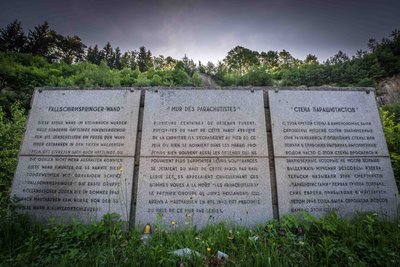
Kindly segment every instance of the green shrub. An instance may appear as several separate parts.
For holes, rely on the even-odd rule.
[[[11,106],[11,113],[8,117],[2,107],[0,105],[0,198],[1,208],[4,208],[4,204],[8,203],[9,193],[14,174],[17,164],[17,157],[19,150],[25,127],[26,118],[25,111],[21,106],[19,102],[17,102]]]
[[[395,114],[385,110],[381,109],[380,110],[383,127],[384,132],[390,155],[393,169],[396,181],[398,188],[400,187],[400,122],[395,120]]]
[[[391,104],[385,105],[381,107],[383,111],[388,111],[389,113],[394,115],[393,119],[395,123],[399,123],[400,121],[400,103],[396,103],[398,104]]]

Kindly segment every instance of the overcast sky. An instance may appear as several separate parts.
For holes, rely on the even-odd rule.
[[[25,31],[47,20],[52,28],[64,35],[79,35],[85,44],[104,46],[109,40],[114,48],[119,46],[122,51],[136,50],[143,45],[152,51],[153,55],[164,55],[179,59],[186,55],[196,61],[200,60],[204,63],[211,61],[215,63],[225,57],[228,51],[238,45],[261,52],[270,50],[279,51],[285,49],[297,58],[304,59],[307,54],[315,54],[321,62],[341,50],[352,56],[359,49],[367,49],[368,39],[373,37],[379,40],[387,36],[395,29],[400,29],[400,0],[296,0],[167,0],[150,0],[144,1],[124,0],[0,0],[0,27],[4,27],[14,19],[21,20]]]

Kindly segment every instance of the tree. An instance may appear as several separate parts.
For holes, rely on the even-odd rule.
[[[42,56],[46,58],[50,61],[54,60],[53,56],[53,52],[55,48],[56,43],[56,39],[57,33],[53,30],[50,29],[49,25],[46,20],[43,24],[38,25],[34,27],[34,30],[29,30],[27,47],[26,51],[32,54]]]
[[[393,75],[400,73],[400,31],[394,30],[389,37],[390,38],[383,39],[381,43],[376,46],[374,53],[376,57],[378,64],[382,70],[384,70],[388,76]]]
[[[146,48],[143,46],[139,48],[139,51],[137,59],[137,63],[140,71],[143,72],[144,72],[153,67],[152,56],[151,51],[149,50],[146,51]]]
[[[200,60],[198,63],[198,72],[203,74],[207,72],[206,71],[205,67]]]
[[[259,64],[258,56],[258,52],[239,46],[234,47],[236,48],[231,49],[228,53],[228,55],[224,58],[224,62],[227,66],[230,71],[235,71],[242,75],[251,67]]]
[[[177,60],[173,59],[171,56],[167,56],[169,57],[166,57],[165,62],[165,70],[170,70],[174,69],[177,63]]]
[[[69,36],[65,37],[59,34],[57,36],[57,50],[56,54],[58,59],[65,62],[65,63],[70,64],[78,62],[83,60],[84,58],[86,45],[84,45],[79,37],[75,35],[71,37],[72,36]]]
[[[284,49],[282,51],[278,53],[278,61],[280,66],[284,68],[287,68],[295,66],[296,60],[289,52]]]
[[[209,61],[206,66],[205,70],[207,75],[215,75],[216,71],[216,69],[215,65],[211,62]]]
[[[274,51],[268,51],[267,53],[263,52],[261,52],[260,57],[261,64],[268,68],[269,69],[273,68],[278,67],[279,63],[279,59],[278,52]]]
[[[193,60],[188,58],[186,54],[185,54],[182,60],[183,66],[186,73],[190,76],[192,76],[196,69],[196,65]]]
[[[97,45],[95,45],[94,48],[89,47],[87,51],[86,60],[91,63],[98,65],[100,65],[101,62],[104,58],[104,56],[102,52],[100,51],[99,50]]]
[[[327,65],[334,65],[344,63],[350,60],[346,53],[342,52],[344,51],[339,50],[338,53],[328,59],[326,62]]]
[[[306,59],[304,61],[305,64],[318,64],[318,60],[316,56],[311,54],[308,54],[306,57]]]
[[[104,47],[102,50],[104,56],[103,60],[104,59],[109,67],[112,68],[114,65],[114,57],[115,57],[113,49],[109,41]]]
[[[119,47],[118,46],[115,50],[114,54],[113,67],[117,69],[122,69],[121,56],[121,52]]]
[[[154,57],[154,69],[159,70],[163,70],[165,66],[166,63],[165,58],[163,55],[159,55],[158,57]]]
[[[121,58],[121,64],[122,68],[126,68],[135,69],[137,66],[137,60],[136,62],[137,52],[135,51],[131,51],[133,52],[128,51],[124,53]]]
[[[26,38],[20,21],[16,20],[14,20],[14,21],[7,25],[5,29],[0,29],[0,50],[3,51],[24,52],[26,41]]]
[[[150,50],[148,50],[146,54],[146,61],[147,69],[150,69],[154,67],[153,59],[152,54]]]

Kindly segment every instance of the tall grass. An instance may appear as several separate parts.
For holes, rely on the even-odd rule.
[[[0,222],[0,265],[5,266],[178,266],[182,264],[186,266],[333,266],[400,266],[400,223],[379,221],[377,215],[371,214],[359,214],[352,220],[346,220],[332,214],[319,220],[306,213],[301,217],[287,216],[279,221],[273,220],[251,230],[237,226],[228,226],[222,223],[197,230],[192,227],[183,230],[173,227],[166,228],[153,225],[153,231],[147,244],[141,240],[141,229],[124,230],[124,225],[113,215],[106,215],[102,221],[86,225],[75,222],[69,225],[60,225],[52,223],[46,226],[29,221],[23,216],[14,214],[7,218],[2,218]],[[188,248],[199,253],[184,257],[174,256],[173,251],[182,248]],[[216,254],[220,250],[229,256],[225,259],[219,259]]]

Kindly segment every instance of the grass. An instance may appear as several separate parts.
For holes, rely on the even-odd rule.
[[[279,221],[273,220],[254,229],[233,226],[228,227],[224,224],[211,225],[199,230],[192,228],[177,231],[173,225],[167,229],[156,224],[146,245],[142,240],[142,229],[124,230],[123,224],[113,215],[107,215],[102,221],[86,225],[75,222],[69,225],[60,225],[52,223],[46,226],[30,221],[26,217],[9,212],[7,216],[3,212],[0,224],[0,266],[7,266],[400,266],[400,223],[379,221],[376,214],[359,214],[351,221],[340,218],[333,213],[322,219],[317,219],[305,213],[302,218],[291,216],[285,217]],[[173,251],[182,248],[189,248],[200,253],[200,256],[179,257],[174,255]],[[216,254],[220,250],[228,255],[228,259],[219,259]]]

